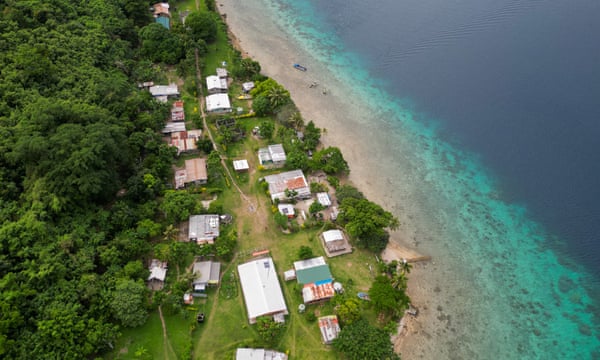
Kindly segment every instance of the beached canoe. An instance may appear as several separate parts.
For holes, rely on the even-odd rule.
[[[297,63],[296,63],[293,65],[295,69],[302,71],[307,71],[307,68]]]

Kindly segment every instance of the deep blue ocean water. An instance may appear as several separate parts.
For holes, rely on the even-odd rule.
[[[412,173],[404,178],[418,179],[433,222],[457,242],[443,242],[444,234],[437,240],[448,254],[458,254],[470,275],[467,285],[479,293],[473,316],[483,319],[471,339],[471,358],[600,359],[600,2],[592,0],[568,1],[465,0],[454,2],[435,0],[405,1],[310,0],[305,2],[279,0],[266,2],[285,31],[340,79],[346,80],[363,99],[377,99],[377,103],[365,102],[378,115],[369,121],[394,130],[380,136],[403,145],[404,169]]]

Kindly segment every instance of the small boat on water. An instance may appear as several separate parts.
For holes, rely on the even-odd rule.
[[[296,63],[292,65],[294,66],[294,68],[301,71],[307,71],[307,68],[297,63]]]

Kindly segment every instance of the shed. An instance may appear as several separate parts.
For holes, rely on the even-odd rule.
[[[247,160],[246,159],[243,159],[239,160],[233,160],[233,166],[235,171],[240,172],[245,172],[249,170],[249,165]]]
[[[295,216],[295,211],[293,205],[289,204],[278,204],[278,212],[288,217],[289,218],[294,218]]]
[[[331,204],[332,204],[328,193],[324,192],[321,192],[316,194],[317,198],[317,200],[322,206],[327,207],[331,206]]]
[[[223,68],[216,68],[216,73],[219,78],[227,79],[226,78],[228,77],[228,73],[227,69]]]
[[[293,280],[296,279],[296,274],[294,269],[291,269],[284,272],[284,280],[287,281]]]
[[[244,93],[247,93],[251,91],[255,86],[254,82],[246,82],[242,84],[242,89]]]

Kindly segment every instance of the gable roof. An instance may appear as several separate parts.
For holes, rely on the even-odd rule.
[[[266,257],[245,263],[238,266],[239,277],[245,300],[249,320],[252,324],[258,316],[280,313],[288,314],[287,308],[272,258]]]
[[[330,344],[333,340],[337,338],[340,331],[341,331],[338,320],[336,315],[331,315],[327,316],[319,317],[318,320],[319,326],[321,333],[324,344]]]
[[[335,241],[344,240],[344,236],[342,232],[338,229],[331,229],[333,230],[329,230],[322,233],[323,240],[327,243]]]
[[[204,214],[202,215],[193,215],[189,217],[189,228],[188,237],[191,239],[196,238],[194,239],[202,240],[213,239],[219,236],[220,232],[219,227],[219,215],[213,214]]]
[[[297,281],[302,284],[318,283],[324,283],[332,280],[332,275],[330,271],[329,267],[325,262],[324,258],[322,256],[320,257],[294,262],[294,267],[296,271]]]
[[[165,262],[161,262],[160,260],[156,259],[152,259],[151,264],[149,268],[150,272],[151,272],[148,278],[149,281],[154,280],[165,281],[167,269],[167,263]]]
[[[226,110],[231,110],[231,104],[228,95],[219,93],[220,94],[213,94],[206,97],[206,108],[208,112],[215,111]]]
[[[192,283],[195,289],[203,289],[206,285],[211,284],[218,284],[220,276],[220,269],[221,265],[220,262],[206,261],[200,262],[194,262],[193,267],[193,274],[196,276]]]
[[[242,348],[238,348],[236,352],[236,360],[288,360],[287,354],[271,350],[262,349]]]
[[[302,170],[294,170],[290,171],[271,175],[264,176],[265,181],[269,184],[269,191],[273,201],[277,198],[281,199],[285,197],[285,190],[288,189],[297,191],[299,197],[305,197],[310,196],[310,189]]]
[[[207,174],[206,161],[204,158],[196,158],[192,159],[185,160],[186,182],[192,182],[200,180],[207,180],[208,178]]]

